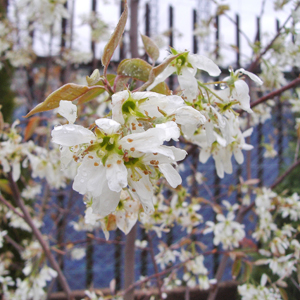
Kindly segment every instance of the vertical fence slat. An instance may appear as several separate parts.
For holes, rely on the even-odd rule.
[[[92,40],[91,43],[92,60],[92,71],[97,68],[96,51],[96,45],[95,41]],[[97,0],[92,0],[92,13],[96,14],[97,6]]]
[[[173,19],[174,11],[173,6],[169,6],[169,32],[170,30],[169,39],[169,46],[172,47],[174,46],[174,42],[173,37],[174,39],[173,32],[174,21]],[[172,74],[169,78],[169,86],[170,90],[173,90],[174,86],[174,77]]]
[[[119,291],[121,288],[121,283],[122,285],[121,278],[121,272],[122,254],[122,247],[120,243],[116,243],[115,246],[114,259],[115,257],[114,268],[114,277],[116,281],[116,291]],[[115,236],[115,241],[120,242],[122,241],[122,232],[118,229],[116,229]]]
[[[238,14],[236,14],[236,68],[240,68],[240,19]]]
[[[196,54],[198,53],[198,39],[196,35],[194,33],[193,36],[193,53]],[[197,12],[194,8],[193,13],[193,23],[192,25],[193,33],[197,27]]]

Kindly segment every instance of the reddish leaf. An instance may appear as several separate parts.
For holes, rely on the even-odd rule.
[[[128,10],[127,1],[125,1],[124,6],[124,10],[114,31],[104,49],[104,51],[103,55],[101,59],[104,67],[104,74],[106,74],[106,71],[109,64],[112,56],[121,39],[122,35],[124,31],[128,15]]]
[[[40,117],[36,116],[32,118],[31,118],[28,123],[25,129],[24,136],[24,140],[27,141],[33,134],[39,123],[40,119]]]
[[[26,118],[36,113],[52,110],[53,109],[59,107],[59,101],[64,100],[72,101],[77,100],[81,103],[87,102],[87,101],[91,100],[105,90],[104,88],[99,86],[93,86],[91,87],[79,85],[71,83],[68,83],[52,93],[41,103],[31,110],[25,117]]]

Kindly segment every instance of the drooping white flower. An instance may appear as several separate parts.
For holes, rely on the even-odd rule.
[[[226,81],[228,85],[228,88],[223,89],[214,92],[226,102],[224,103],[232,102],[233,104],[237,104],[237,107],[243,109],[249,113],[253,113],[250,107],[250,103],[249,88],[247,84],[240,76],[244,74],[250,77],[250,79],[259,85],[263,84],[262,80],[256,75],[241,68],[233,72],[232,70],[229,77],[224,78],[223,81]],[[219,102],[219,99],[217,97],[216,102]]]
[[[164,71],[157,76],[154,81],[146,90],[150,90],[174,73],[178,74],[178,80],[181,88],[185,96],[190,101],[196,98],[198,91],[198,86],[197,81],[195,77],[197,69],[203,70],[207,72],[212,76],[218,76],[221,72],[217,65],[213,61],[206,57],[201,55],[195,54],[191,54],[188,52],[184,52],[175,59],[166,67]],[[172,49],[173,54],[179,54],[176,50]],[[169,57],[165,58],[168,59]]]

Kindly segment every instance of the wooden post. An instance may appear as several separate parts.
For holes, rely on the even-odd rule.
[[[173,7],[171,6],[169,6],[169,33],[170,31],[169,38],[169,46],[172,47],[174,46],[173,35],[173,25],[174,27],[173,20]],[[172,91],[174,87],[174,77],[171,75],[169,78],[169,87]]]
[[[193,36],[193,53],[196,54],[198,53],[198,39],[196,35],[194,33]],[[192,27],[194,31],[197,27],[197,12],[194,8],[193,13],[193,22]]]
[[[137,223],[131,230],[129,234],[126,236],[125,249],[125,253],[124,276],[124,288],[127,289],[130,285],[134,283],[135,279],[135,242],[137,231]],[[139,56],[138,51],[138,10],[139,0],[131,0],[130,3],[130,45],[131,57],[135,58]],[[132,289],[124,295],[124,300],[134,300],[134,289]]]
[[[240,21],[239,16],[240,15],[236,14],[236,67],[237,69],[240,68]]]

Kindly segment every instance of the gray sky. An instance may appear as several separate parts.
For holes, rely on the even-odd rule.
[[[168,9],[171,4],[174,8],[174,21],[176,31],[183,36],[175,38],[174,47],[179,50],[192,50],[192,10],[199,8],[199,1],[195,0],[152,0],[151,2],[157,1],[159,9],[157,16],[158,23],[157,32],[159,34],[168,30]],[[260,13],[263,0],[231,0],[225,1],[219,0],[220,3],[229,5],[231,9],[229,15],[234,18],[237,12],[240,16],[241,29],[245,32],[251,41],[253,41],[256,33],[256,18]],[[81,22],[80,15],[89,13],[91,9],[91,1],[83,0],[75,0],[75,33],[73,45],[75,49],[88,52],[90,48],[90,31],[87,25],[80,25]],[[223,15],[220,19],[220,24],[221,30],[220,34],[221,48],[221,56],[224,57],[223,64],[229,66],[234,60],[235,55],[228,45],[235,44],[235,30],[234,25]],[[273,1],[266,0],[265,3],[264,15],[261,22],[262,33],[271,32],[270,38],[275,32],[275,18],[279,19],[282,23],[290,13],[291,9],[289,4],[283,12],[276,12],[273,8]],[[118,22],[120,7],[119,1],[115,0],[106,1],[98,0],[98,10],[100,16],[110,25],[111,31]],[[139,31],[144,34],[144,26],[145,6],[146,0],[140,0],[140,7],[139,22],[140,26]],[[206,54],[204,50],[208,48],[212,49],[215,38],[211,37],[200,45],[200,54]],[[246,40],[242,37],[241,42],[241,50],[246,56],[251,56],[251,51],[247,44]],[[106,41],[97,44],[97,56],[100,57]],[[162,49],[160,59],[161,61],[167,54],[168,47],[166,38],[166,44]],[[215,5],[211,3],[209,8],[212,14],[215,10]],[[268,38],[263,33],[262,38],[262,43],[266,42]],[[113,58],[117,59],[117,55]],[[37,43],[37,48],[40,49],[38,45]]]

